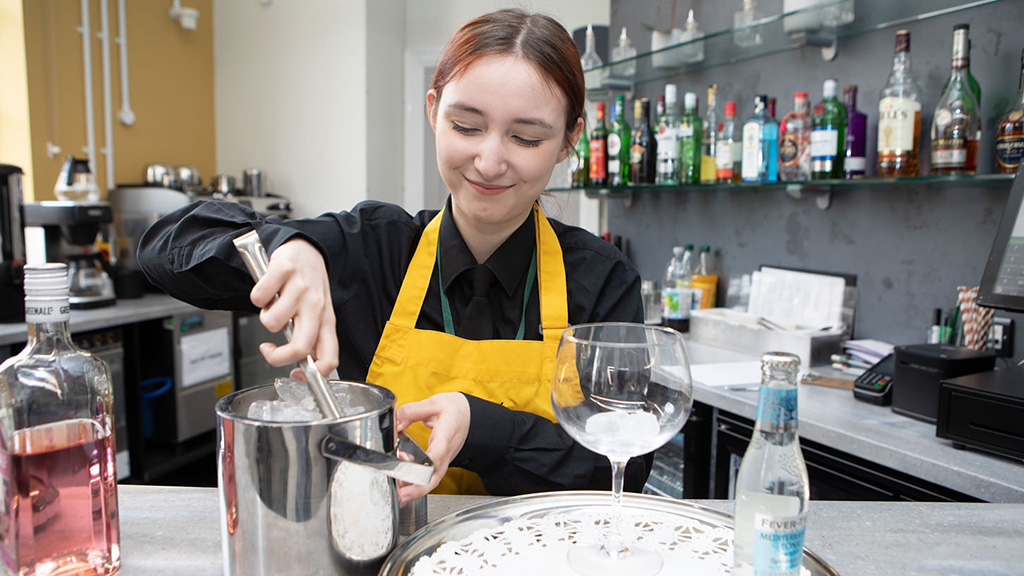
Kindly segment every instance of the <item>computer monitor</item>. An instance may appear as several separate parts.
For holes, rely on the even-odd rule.
[[[1017,173],[1013,182],[1007,203],[989,255],[979,288],[977,303],[981,306],[1019,312],[1024,312],[1024,174],[1024,166]]]

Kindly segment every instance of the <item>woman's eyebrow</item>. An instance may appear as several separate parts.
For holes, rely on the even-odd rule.
[[[548,130],[554,129],[552,125],[544,119],[536,117],[513,118],[512,123],[538,127]],[[479,116],[485,116],[482,110],[469,104],[460,101],[456,101],[449,104],[447,108]]]

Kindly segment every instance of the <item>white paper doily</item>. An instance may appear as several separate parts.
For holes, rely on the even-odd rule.
[[[562,575],[573,573],[565,560],[569,545],[601,543],[611,520],[610,507],[540,517],[514,519],[495,529],[484,528],[461,540],[443,544],[431,555],[420,559],[412,569],[411,576],[459,576],[499,574]],[[622,519],[622,532],[627,542],[635,542],[642,547],[659,551],[664,558],[664,574],[729,574],[731,569],[732,529],[710,526],[698,520],[648,511],[641,514],[624,509]]]

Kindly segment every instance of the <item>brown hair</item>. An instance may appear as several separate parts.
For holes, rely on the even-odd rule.
[[[483,57],[495,55],[513,55],[533,64],[552,86],[560,90],[566,99],[566,144],[572,146],[569,138],[579,118],[585,118],[585,88],[583,72],[577,47],[563,26],[551,17],[540,14],[531,14],[519,9],[504,9],[475,18],[463,24],[441,51],[430,86],[439,101],[444,86],[462,73],[473,63]]]

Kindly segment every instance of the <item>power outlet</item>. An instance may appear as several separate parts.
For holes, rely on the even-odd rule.
[[[987,348],[991,350],[1001,357],[1013,357],[1014,329],[1014,322],[1011,318],[994,317],[989,332]]]

